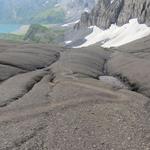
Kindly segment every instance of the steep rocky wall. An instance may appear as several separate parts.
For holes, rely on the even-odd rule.
[[[144,23],[150,26],[150,0],[99,0],[95,7],[94,8],[90,13],[86,12],[85,13],[81,15],[81,21],[77,24],[75,26],[76,29],[87,26],[96,25],[103,29],[107,29],[110,25],[115,23],[118,25],[122,25],[126,23],[131,19],[133,18],[137,18],[139,22],[140,23]]]
[[[119,15],[117,22],[118,24],[122,24],[126,23],[129,19],[134,18],[138,18],[139,23],[146,23],[149,27],[150,25],[150,0],[124,0],[124,4],[122,9]]]
[[[83,10],[91,11],[95,5],[97,0],[60,0],[61,7],[62,6],[65,10],[66,14],[66,18],[67,22],[70,22],[78,20],[83,12],[85,11]]]

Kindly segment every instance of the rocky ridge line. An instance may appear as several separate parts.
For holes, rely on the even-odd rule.
[[[81,15],[80,22],[76,24],[74,28],[76,29],[83,28],[89,26],[95,25],[103,29],[106,29],[110,27],[112,25],[110,24],[115,24],[115,23],[120,26],[129,22],[130,19],[137,18],[139,23],[144,23],[149,26],[150,26],[150,0],[113,0],[115,1],[109,0],[99,0],[97,4],[90,13],[86,12]]]

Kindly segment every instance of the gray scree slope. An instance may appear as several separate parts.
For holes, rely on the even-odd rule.
[[[102,49],[97,44],[87,48],[77,49],[66,49],[50,45],[35,44],[15,44],[4,41],[0,42],[0,56],[5,56],[0,58],[0,75],[1,79],[0,88],[0,150],[65,150],[108,150],[113,149],[118,150],[122,149],[131,150],[148,150],[150,147],[150,101],[149,97],[150,93],[150,86],[149,82],[150,78],[149,67],[150,38],[148,37],[117,49]],[[115,87],[97,79],[101,76],[114,75],[128,86],[129,89],[123,89]],[[131,91],[134,84],[139,86],[137,90]]]

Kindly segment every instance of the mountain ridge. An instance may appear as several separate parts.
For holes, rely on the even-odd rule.
[[[94,7],[95,1],[96,0],[72,0],[74,1],[66,0],[18,0],[4,0],[6,1],[0,0],[0,23],[19,23],[23,24],[42,23],[62,23],[66,21],[70,21],[70,20],[79,18],[81,13],[83,12],[84,8],[88,8],[90,10]]]
[[[117,24],[119,26],[121,26],[129,22],[130,19],[137,18],[138,22],[140,23],[144,23],[149,26],[150,26],[150,0],[129,0],[131,1],[125,0],[99,0],[97,4],[95,6],[90,13],[86,12],[85,12],[81,15],[80,22],[75,25],[75,29],[78,29],[84,27],[95,25],[101,28],[102,29],[106,29],[110,27],[112,23],[113,24]]]

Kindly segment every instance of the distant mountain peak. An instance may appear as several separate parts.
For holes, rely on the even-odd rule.
[[[95,0],[48,0],[0,0],[0,23],[19,23],[23,24],[42,23],[60,23],[68,21],[73,21],[80,18],[80,16],[84,9],[86,8],[90,10],[94,7],[95,1]]]

